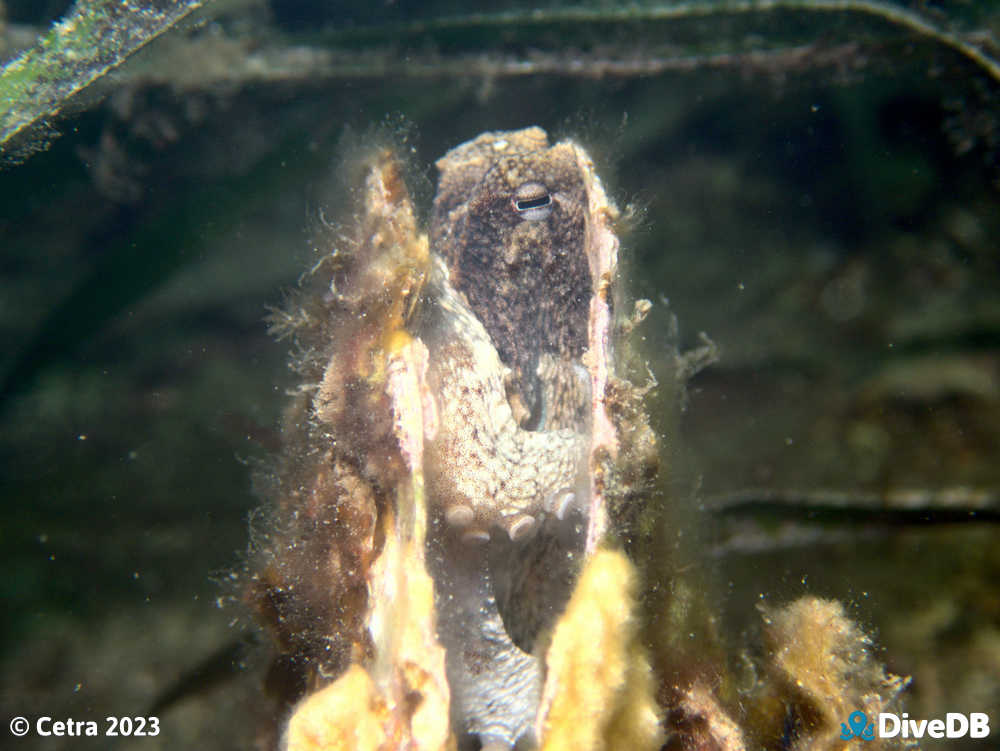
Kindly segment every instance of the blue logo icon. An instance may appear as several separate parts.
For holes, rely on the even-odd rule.
[[[841,733],[840,738],[845,741],[854,738],[858,738],[862,740],[870,740],[874,739],[874,723],[868,723],[866,715],[860,711],[853,711],[848,718],[848,723],[841,723]]]

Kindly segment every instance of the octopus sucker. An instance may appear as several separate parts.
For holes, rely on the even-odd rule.
[[[519,517],[509,524],[507,528],[508,535],[512,541],[526,540],[536,530],[536,520],[534,516],[524,515]]]
[[[577,496],[575,492],[569,489],[563,489],[550,496],[546,504],[546,511],[553,513],[557,519],[563,520],[569,511],[576,503]]]
[[[452,526],[461,528],[466,527],[474,521],[474,511],[470,506],[462,505],[456,505],[448,508],[445,512],[445,518],[448,524]]]

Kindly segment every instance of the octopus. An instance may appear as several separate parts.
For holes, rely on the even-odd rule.
[[[478,738],[484,748],[508,748],[531,733],[542,683],[538,660],[531,652],[540,630],[552,624],[566,604],[583,547],[590,493],[588,464],[591,394],[589,373],[581,358],[588,348],[588,319],[593,286],[586,253],[588,218],[587,181],[581,147],[567,142],[549,146],[544,132],[536,128],[512,133],[488,133],[447,153],[438,163],[441,176],[430,233],[435,258],[426,308],[416,327],[430,350],[429,386],[436,401],[438,431],[427,447],[429,497],[440,529],[429,564],[438,588],[439,629],[446,648],[456,727]]]
[[[284,735],[288,748],[321,747],[301,740],[342,731],[315,730],[311,723],[368,719],[388,737],[407,737],[415,748],[503,749],[536,747],[554,710],[559,630],[585,566],[608,537],[608,516],[634,496],[627,478],[653,474],[657,444],[633,391],[615,377],[613,316],[618,242],[612,228],[617,216],[584,149],[571,140],[551,144],[544,130],[534,127],[512,132],[489,132],[453,149],[437,162],[440,178],[427,233],[421,231],[396,158],[389,150],[372,153],[353,229],[335,231],[338,247],[318,261],[297,300],[274,320],[279,334],[293,335],[298,353],[292,365],[303,381],[285,417],[286,448],[274,473],[275,510],[250,595],[279,648],[271,681],[288,708],[302,699],[325,709],[297,709]],[[628,566],[623,573],[600,578],[589,599],[607,600],[606,586],[627,590]],[[649,680],[637,648],[621,648],[623,672]],[[621,644],[630,644],[629,606],[613,606]],[[651,745],[659,732],[651,709],[642,716]],[[343,691],[337,699],[318,699],[324,688]],[[350,700],[364,704],[354,714],[343,709]],[[629,699],[629,712],[648,703]],[[596,642],[597,654],[616,649]]]

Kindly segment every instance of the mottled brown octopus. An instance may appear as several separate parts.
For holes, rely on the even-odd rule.
[[[429,384],[437,405],[438,431],[427,446],[429,498],[445,528],[428,563],[438,585],[439,621],[444,643],[463,646],[448,651],[448,669],[457,723],[487,745],[510,746],[531,730],[540,691],[538,660],[530,653],[540,630],[554,621],[568,598],[575,558],[581,554],[590,491],[588,461],[591,390],[589,373],[581,359],[588,348],[588,320],[593,286],[586,251],[589,203],[580,147],[566,141],[549,147],[544,131],[534,128],[513,133],[488,133],[453,150],[437,162],[441,177],[432,220],[431,247],[440,258],[431,269],[429,301],[416,327],[430,350]]]

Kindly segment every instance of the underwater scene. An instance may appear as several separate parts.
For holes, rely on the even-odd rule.
[[[0,629],[0,746],[15,749],[343,749],[785,751],[997,749],[1000,723],[1000,3],[959,0],[693,0],[686,2],[338,3],[304,0],[0,0]]]

